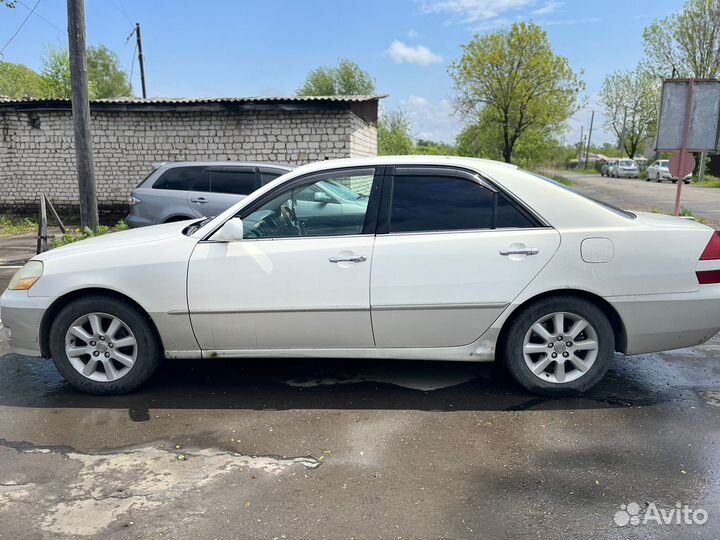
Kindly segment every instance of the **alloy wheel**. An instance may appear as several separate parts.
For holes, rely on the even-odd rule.
[[[543,316],[528,329],[523,342],[523,353],[525,364],[534,376],[546,382],[558,384],[571,382],[580,378],[588,372],[597,358],[599,349],[597,332],[588,321],[579,315],[567,312],[557,312]]]
[[[138,350],[137,341],[132,331],[125,322],[116,316],[105,313],[94,312],[81,316],[72,323],[66,333],[65,340],[65,352],[69,361],[73,368],[86,378],[101,382],[108,382],[117,380],[125,376],[132,368],[136,361]]]

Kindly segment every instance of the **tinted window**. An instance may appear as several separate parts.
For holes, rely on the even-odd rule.
[[[390,223],[390,232],[440,231],[444,230],[487,229],[492,228],[493,210],[493,192],[469,180],[444,176],[394,176]]]
[[[283,172],[279,172],[261,171],[260,173],[262,186],[272,181],[277,178],[283,174],[286,174]]]
[[[496,222],[495,226],[498,228],[527,228],[534,227],[535,223],[526,215],[515,206],[503,195],[499,193],[498,196],[496,214]]]
[[[248,195],[257,189],[257,179],[254,170],[250,169],[210,169],[211,191],[215,193],[222,193],[244,195]]]
[[[208,176],[204,167],[172,167],[165,171],[154,183],[153,188],[158,189],[164,189],[188,191],[189,190],[204,191],[208,191]]]

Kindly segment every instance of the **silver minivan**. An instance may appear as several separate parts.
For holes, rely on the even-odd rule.
[[[129,226],[136,227],[217,215],[257,189],[278,177],[292,170],[289,166],[270,164],[224,161],[226,162],[179,162],[158,164],[152,172],[133,190],[130,200],[130,211],[127,220]]]

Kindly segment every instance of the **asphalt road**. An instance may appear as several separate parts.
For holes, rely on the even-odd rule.
[[[654,208],[670,213],[674,210],[677,185],[669,182],[658,183],[653,181],[648,182],[640,179],[621,179],[602,177],[598,175],[584,175],[562,171],[561,174],[575,182],[573,188],[589,196],[600,199],[620,207],[632,210],[647,210]],[[691,210],[695,215],[704,217],[716,223],[720,223],[720,189],[699,187],[692,184],[682,185],[681,200],[682,207]]]
[[[66,385],[49,361],[12,355],[0,337],[0,539],[78,538],[319,539],[622,538],[716,538],[720,519],[720,338],[701,347],[630,358],[618,356],[604,383],[579,399],[547,399],[528,394],[492,365],[422,362],[376,362],[307,360],[255,361],[167,361],[149,384],[131,396],[103,397],[80,394]],[[641,521],[653,506],[668,513],[679,503],[708,512],[706,524],[663,524]],[[620,506],[638,503],[640,525],[617,526],[631,518]],[[0,291],[10,276],[0,275]]]

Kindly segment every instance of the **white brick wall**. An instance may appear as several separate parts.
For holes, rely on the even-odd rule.
[[[377,155],[377,129],[349,111],[310,112],[304,111],[232,112],[228,111],[200,112],[92,111],[93,148],[100,207],[123,208],[130,192],[150,171],[152,162],[187,160],[235,160],[299,164],[326,159]],[[38,111],[40,128],[31,127],[29,112],[0,108],[0,211],[26,210],[37,207],[37,195],[44,191],[55,205],[68,210],[77,206],[78,196],[70,110]]]

